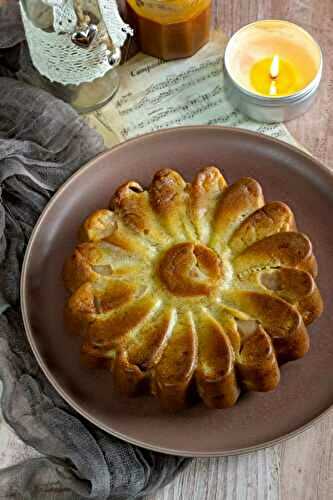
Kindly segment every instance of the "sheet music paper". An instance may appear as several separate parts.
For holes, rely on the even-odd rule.
[[[266,134],[293,144],[297,143],[283,124],[264,124],[252,121],[232,108],[225,95],[223,85],[223,56],[227,38],[220,32],[215,32],[210,42],[191,58],[167,62],[140,53],[119,68],[121,84],[118,92],[113,100],[101,109],[87,116],[88,123],[101,132],[104,137],[106,145],[110,147],[115,144],[135,136],[160,129],[185,125],[220,125],[243,128]]]

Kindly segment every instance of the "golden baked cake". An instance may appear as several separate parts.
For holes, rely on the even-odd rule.
[[[80,242],[64,266],[64,282],[70,294],[65,311],[66,323],[72,331],[82,336],[82,358],[96,366],[101,366],[112,371],[115,386],[122,394],[131,395],[149,392],[157,397],[163,407],[170,410],[180,410],[198,395],[209,408],[225,408],[235,404],[242,390],[269,391],[278,386],[280,375],[279,365],[303,356],[309,350],[309,338],[306,326],[321,314],[323,306],[321,297],[314,280],[318,269],[309,238],[297,230],[293,214],[288,206],[280,202],[265,202],[260,184],[251,178],[243,178],[229,186],[217,167],[206,167],[199,172],[192,183],[188,183],[175,170],[163,169],[156,173],[148,190],[132,180],[116,190],[108,209],[98,210],[87,218],[80,231]]]

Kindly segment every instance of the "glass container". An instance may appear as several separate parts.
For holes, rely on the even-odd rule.
[[[109,69],[103,76],[90,81],[77,84],[63,84],[56,81],[51,81],[36,70],[36,77],[33,81],[42,88],[50,92],[57,97],[72,105],[78,112],[83,113],[89,112],[98,109],[109,101],[115,94],[119,87],[119,78],[116,66]],[[46,32],[53,32],[53,9],[40,0],[21,0],[22,8],[29,19],[36,27]],[[100,27],[101,18],[99,9],[96,0],[82,0],[81,2],[84,12],[89,15],[93,23]],[[75,31],[75,26],[72,30]]]
[[[209,36],[211,24],[211,0],[126,0],[127,4],[127,16],[130,23],[134,28],[142,51],[153,56],[166,60],[182,58],[193,55],[198,50],[209,40]]]

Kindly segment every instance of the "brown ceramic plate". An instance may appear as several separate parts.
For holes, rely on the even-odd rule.
[[[23,316],[28,337],[38,362],[48,378],[65,400],[81,414],[101,428],[127,441],[158,451],[191,456],[207,456],[235,454],[256,450],[297,434],[308,427],[333,404],[333,351],[332,318],[333,233],[331,219],[333,212],[333,175],[326,168],[309,156],[283,143],[260,135],[239,130],[219,127],[188,127],[167,130],[140,137],[120,145],[90,162],[67,181],[48,204],[36,227],[29,243],[24,262],[21,287]],[[162,412],[153,398],[127,399],[114,395],[108,372],[90,370],[79,364],[79,339],[66,334],[62,318],[65,294],[61,278],[61,272],[64,260],[74,247],[78,227],[86,216],[95,209],[106,206],[115,188],[126,180],[135,179],[144,185],[149,183],[155,171],[165,166],[177,169],[190,181],[199,167],[212,164],[220,167],[230,183],[242,176],[252,176],[261,182],[267,200],[281,200],[288,203],[295,212],[299,228],[311,236],[319,263],[319,284],[326,306],[323,316],[310,327],[311,339],[311,351],[302,359],[283,366],[281,383],[275,391],[263,394],[251,393],[242,396],[235,408],[224,410],[209,410],[200,405],[175,415],[169,415]]]

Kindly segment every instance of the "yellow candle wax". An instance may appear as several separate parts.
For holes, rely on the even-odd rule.
[[[252,67],[250,71],[250,78],[251,86],[259,93],[266,96],[285,96],[297,92],[306,86],[308,82],[304,80],[304,74],[296,66],[285,59],[278,57],[278,69],[277,74],[272,74],[272,67],[274,60],[274,56],[258,60]]]

